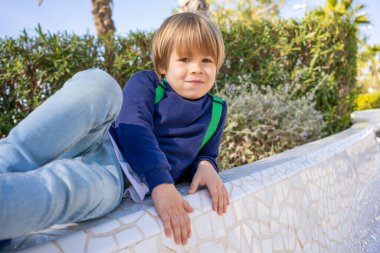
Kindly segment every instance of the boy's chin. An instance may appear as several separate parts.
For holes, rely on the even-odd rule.
[[[195,94],[197,95],[189,94],[181,95],[182,97],[188,100],[196,100],[200,99],[206,95],[207,93],[203,94]]]

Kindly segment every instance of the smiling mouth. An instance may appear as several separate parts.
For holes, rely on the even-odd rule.
[[[198,80],[187,80],[189,81],[184,81],[189,83],[202,84],[206,82],[199,80]]]

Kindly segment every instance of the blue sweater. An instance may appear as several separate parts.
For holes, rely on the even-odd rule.
[[[141,179],[146,182],[150,190],[161,183],[174,183],[186,175],[191,179],[195,173],[200,161],[207,160],[213,164],[215,169],[219,171],[216,161],[226,117],[227,106],[224,101],[220,123],[214,135],[203,148],[199,150],[210,121],[212,113],[212,97],[208,95],[196,100],[189,100],[182,97],[175,92],[167,82],[164,98],[158,104],[154,105],[155,95],[155,89],[160,82],[154,71],[140,71],[129,79],[123,91],[123,102],[120,114],[111,127],[110,132],[126,160]]]

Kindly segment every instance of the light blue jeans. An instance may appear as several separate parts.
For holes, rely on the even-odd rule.
[[[110,212],[120,204],[124,188],[123,175],[108,135],[108,129],[119,113],[122,102],[122,92],[116,81],[109,74],[95,68],[78,73],[65,83],[63,87],[37,108],[13,129],[6,138],[0,140],[0,239],[13,238],[34,231],[47,228],[53,225],[80,221],[99,217]]]

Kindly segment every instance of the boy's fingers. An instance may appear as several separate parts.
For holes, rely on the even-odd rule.
[[[214,211],[217,211],[218,205],[218,192],[216,188],[214,187],[210,188],[209,187],[209,192],[211,196],[212,203],[212,207]]]
[[[230,198],[226,188],[224,186],[224,190],[227,198],[227,205],[231,204],[230,203]]]
[[[223,186],[224,202],[224,212],[225,214],[227,210],[227,206],[229,203],[229,198],[226,190],[224,186]]]
[[[185,213],[184,214],[184,218],[187,229],[187,236],[190,237],[191,235],[191,221],[188,214],[186,213],[193,212],[193,208],[190,206],[189,202],[184,199],[183,202],[185,211],[187,212]]]
[[[186,219],[187,218],[183,217],[182,218],[180,222],[181,228],[182,244],[186,244],[188,240],[188,231]],[[183,215],[187,215],[186,213]]]
[[[224,197],[223,188],[219,188],[218,193],[219,198],[218,199],[218,213],[219,215],[223,214],[224,210]]]
[[[193,208],[190,206],[189,202],[184,199],[183,201],[183,205],[185,210],[187,213],[192,212],[193,212]]]
[[[167,216],[163,216],[162,219],[162,221],[163,223],[166,236],[169,237],[171,236],[171,230],[172,232],[170,220],[169,216],[165,215]]]
[[[199,185],[199,183],[197,179],[194,179],[192,182],[188,192],[190,194],[194,193],[197,189]]]
[[[187,227],[187,232],[189,239],[191,236],[191,221],[188,215],[186,215],[185,218],[186,223]]]
[[[179,219],[176,217],[172,217],[171,220],[171,226],[173,231],[175,243],[178,244],[182,244],[181,228]]]
[[[176,244],[187,244],[191,231],[190,227],[191,227],[190,223],[190,219],[188,217],[187,213],[184,212],[182,215],[174,217],[171,219],[173,232],[174,236],[174,241],[175,239]]]

